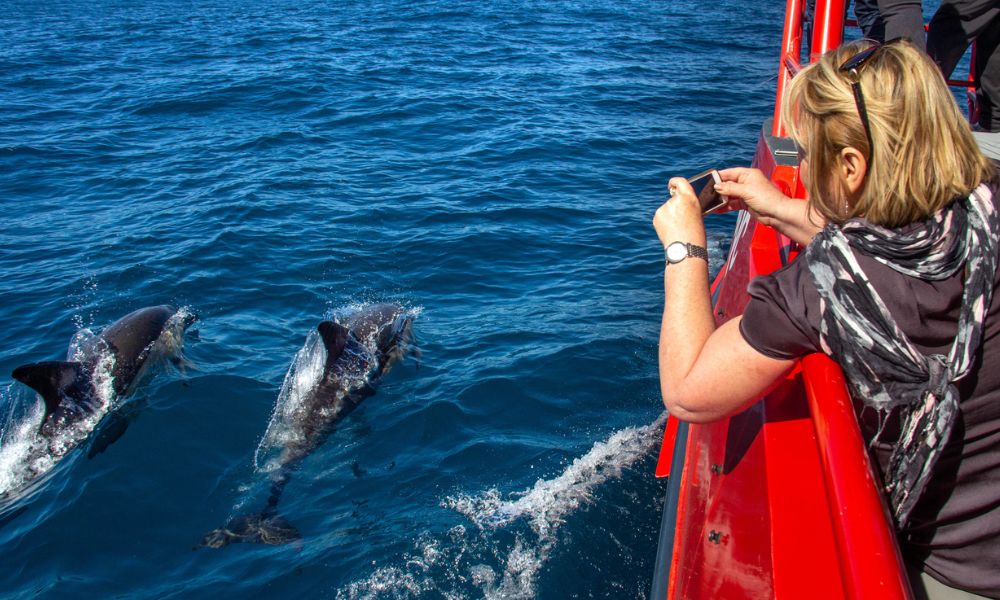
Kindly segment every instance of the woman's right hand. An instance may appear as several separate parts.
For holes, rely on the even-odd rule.
[[[729,198],[729,208],[733,210],[748,210],[754,217],[763,222],[774,216],[778,211],[781,204],[789,200],[759,169],[737,167],[718,171],[723,182],[716,185],[716,190],[721,194]]]
[[[718,171],[723,182],[716,185],[716,191],[729,198],[729,208],[733,210],[747,210],[760,222],[776,229],[801,245],[807,245],[815,234],[825,226],[825,221],[820,215],[811,212],[809,205],[806,201],[790,198],[780,190],[758,169],[737,167]]]

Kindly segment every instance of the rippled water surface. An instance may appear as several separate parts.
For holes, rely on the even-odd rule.
[[[652,474],[662,425],[655,364],[663,258],[650,223],[669,176],[749,162],[761,122],[770,116],[783,9],[781,3],[623,2],[336,2],[262,0],[38,2],[11,0],[0,11],[0,200],[0,373],[0,480],[17,466],[12,441],[38,425],[35,393],[8,376],[21,363],[65,359],[70,340],[82,329],[97,331],[134,309],[163,303],[186,307],[201,318],[186,339],[186,369],[165,368],[127,399],[129,427],[119,441],[89,460],[84,443],[26,489],[8,493],[0,526],[0,589],[6,597],[347,598],[639,598],[649,590],[663,488]],[[261,502],[261,477],[253,461],[292,361],[321,319],[381,301],[398,301],[417,314],[413,327],[421,353],[392,368],[372,395],[307,458],[283,494],[280,512],[303,533],[300,544],[196,548],[204,534]],[[733,218],[710,217],[713,263],[720,261]]]

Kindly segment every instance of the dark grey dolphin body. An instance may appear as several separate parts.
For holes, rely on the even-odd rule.
[[[410,350],[413,315],[398,304],[378,304],[361,310],[347,318],[343,324],[332,321],[322,321],[317,328],[326,355],[321,374],[309,391],[296,401],[293,407],[276,411],[263,442],[280,439],[281,446],[275,467],[270,476],[270,493],[264,509],[258,514],[234,518],[224,527],[212,531],[203,538],[201,545],[216,548],[236,542],[252,542],[270,544],[283,544],[299,539],[299,532],[277,513],[278,503],[291,476],[305,458],[323,442],[339,421],[375,392],[375,386],[384,374]]]
[[[51,439],[107,408],[109,402],[129,394],[143,377],[152,358],[162,355],[176,357],[181,345],[183,333],[197,318],[192,314],[178,311],[168,306],[155,306],[134,311],[113,323],[92,340],[84,351],[82,361],[52,361],[27,364],[14,370],[12,377],[32,388],[42,397],[45,407],[40,433],[43,437]],[[91,446],[91,455],[101,452],[125,431],[119,424],[112,433],[103,437],[99,445]],[[109,375],[111,398],[101,389],[100,378]]]

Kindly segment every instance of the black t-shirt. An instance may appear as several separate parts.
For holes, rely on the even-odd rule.
[[[957,384],[960,395],[960,415],[926,490],[914,509],[908,526],[900,535],[901,548],[908,561],[923,565],[924,570],[947,585],[992,597],[1000,597],[1000,289],[1000,273],[998,269],[981,347],[969,374]],[[803,257],[773,274],[756,278],[747,289],[751,297],[739,326],[744,339],[760,353],[776,359],[792,359],[821,350],[819,340],[819,296]],[[905,276],[855,250],[858,261],[899,326],[924,354],[948,354],[955,337],[963,287],[963,271],[946,281],[931,282]],[[879,415],[855,399],[863,436],[870,442],[878,431]],[[871,448],[879,468],[884,472],[892,446],[878,441]],[[898,435],[898,422],[890,419],[879,440],[894,440]],[[999,195],[994,185],[994,203]]]

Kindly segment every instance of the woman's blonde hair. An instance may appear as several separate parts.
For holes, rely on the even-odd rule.
[[[801,71],[791,82],[781,114],[793,138],[804,148],[809,165],[807,188],[811,205],[831,223],[859,216],[884,227],[898,227],[926,218],[992,177],[996,170],[979,149],[937,66],[911,43],[901,40],[884,45],[859,69],[861,90],[864,98],[874,148],[870,148],[850,82],[839,66],[874,43],[866,39],[843,45]],[[839,174],[840,150],[852,146],[864,155],[869,165],[860,197],[848,207],[846,183]]]

